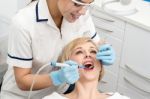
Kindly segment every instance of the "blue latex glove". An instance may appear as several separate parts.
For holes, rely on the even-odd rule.
[[[103,65],[112,65],[115,61],[115,52],[111,45],[109,44],[105,44],[100,46],[96,56],[96,59],[101,60]]]
[[[63,66],[60,70],[51,72],[50,75],[51,78],[54,85],[56,86],[61,84],[64,83],[72,84],[76,82],[79,78],[78,68],[78,64],[75,62],[70,60],[65,62],[65,63],[71,66],[64,67]]]

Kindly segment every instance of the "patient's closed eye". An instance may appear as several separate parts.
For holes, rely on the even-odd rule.
[[[81,54],[84,52],[80,50],[79,50],[75,52],[76,55]]]
[[[98,52],[95,50],[91,50],[90,53],[96,54]]]

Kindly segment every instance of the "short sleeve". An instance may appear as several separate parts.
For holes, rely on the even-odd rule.
[[[85,21],[83,22],[85,23],[83,27],[85,31],[86,30],[88,29],[89,30],[85,32],[84,35],[88,36],[92,39],[93,39],[94,42],[99,42],[100,38],[95,29],[95,26],[92,19],[91,14],[90,16],[89,12],[87,12],[85,17],[84,18]]]
[[[31,41],[31,37],[29,31],[25,29],[23,25],[21,23],[23,22],[16,18],[13,18],[12,23],[10,27],[10,31],[11,30],[9,34],[8,49],[8,54],[7,63],[12,66],[15,66],[25,68],[31,68],[32,64],[32,52]]]
[[[92,19],[90,15],[89,20],[89,24],[88,24],[91,30],[90,34],[91,32],[91,38],[92,40],[93,38],[94,42],[99,42],[100,38],[95,29],[95,27]]]

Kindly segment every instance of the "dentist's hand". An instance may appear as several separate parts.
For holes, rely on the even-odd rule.
[[[115,52],[111,45],[109,44],[104,44],[100,46],[98,52],[96,56],[96,59],[101,60],[103,65],[112,65],[115,61]]]
[[[75,62],[70,60],[65,62],[65,63],[71,66],[62,67],[60,70],[51,72],[50,75],[51,78],[54,85],[56,86],[61,84],[64,83],[72,84],[76,82],[79,78],[78,68],[78,64]]]

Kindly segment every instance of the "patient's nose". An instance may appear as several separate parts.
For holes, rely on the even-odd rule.
[[[91,53],[87,52],[86,51],[85,57],[91,57]]]

